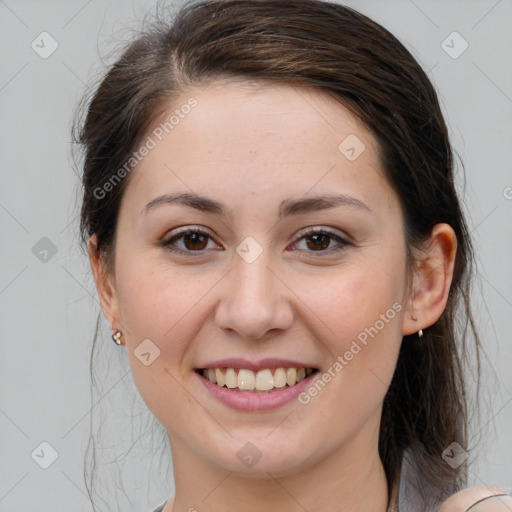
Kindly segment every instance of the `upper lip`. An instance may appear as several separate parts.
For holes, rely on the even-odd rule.
[[[287,359],[272,358],[268,358],[257,361],[253,361],[242,358],[230,358],[226,359],[221,359],[206,363],[198,367],[198,369],[232,368],[243,369],[247,369],[255,371],[266,369],[273,369],[282,367],[285,368],[316,368],[315,366],[305,363]]]

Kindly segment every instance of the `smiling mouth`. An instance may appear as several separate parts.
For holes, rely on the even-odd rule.
[[[292,387],[306,378],[319,371],[315,368],[288,368],[280,367],[280,368],[260,370],[256,372],[248,369],[228,368],[215,368],[199,369],[195,370],[200,376],[221,387],[225,387],[233,391],[253,393],[267,393],[277,391],[286,387]]]

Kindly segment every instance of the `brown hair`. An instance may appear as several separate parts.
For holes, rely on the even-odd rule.
[[[379,444],[379,451],[391,490],[397,483],[404,452],[409,449],[422,479],[440,492],[435,500],[443,499],[466,483],[467,465],[453,469],[440,455],[454,440],[467,449],[468,403],[464,369],[469,347],[469,334],[473,335],[477,359],[476,375],[480,372],[479,341],[469,304],[473,250],[454,184],[453,157],[446,127],[435,90],[424,71],[406,48],[387,30],[367,17],[345,6],[318,0],[208,0],[190,3],[181,9],[172,22],[155,23],[131,44],[108,72],[89,103],[87,114],[76,138],[84,150],[81,232],[84,243],[94,233],[98,238],[98,249],[109,261],[113,261],[116,226],[120,202],[129,179],[129,174],[103,198],[94,192],[126,163],[151,124],[187,86],[207,83],[217,78],[232,77],[317,88],[340,102],[365,124],[378,141],[381,160],[389,181],[398,194],[403,209],[409,265],[413,265],[412,248],[420,246],[436,223],[447,223],[454,229],[458,244],[453,280],[446,308],[437,322],[426,330],[421,341],[415,336],[404,336],[395,373],[384,401]]]

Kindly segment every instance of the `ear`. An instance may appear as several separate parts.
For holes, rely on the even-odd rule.
[[[115,284],[115,277],[112,273],[108,271],[106,263],[104,259],[97,249],[97,237],[94,233],[90,238],[87,243],[89,258],[93,275],[98,293],[101,306],[104,314],[109,324],[113,328],[117,328],[121,327],[121,318],[119,304]]]
[[[433,228],[430,236],[415,265],[413,281],[406,309],[406,313],[403,318],[403,326],[402,331],[403,335],[413,334],[434,324],[439,318],[443,312],[447,303],[453,276],[457,246],[457,239],[452,227],[445,223],[440,223]]]

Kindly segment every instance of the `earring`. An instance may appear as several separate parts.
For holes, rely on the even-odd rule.
[[[111,335],[112,339],[117,345],[121,345],[123,344],[121,340],[122,334],[120,330],[116,330],[114,334]]]
[[[423,336],[423,331],[421,328],[418,332],[418,338],[420,338],[420,340]]]

